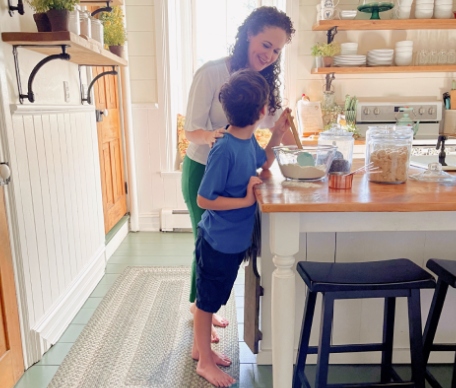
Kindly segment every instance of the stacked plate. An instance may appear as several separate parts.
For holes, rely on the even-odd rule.
[[[368,51],[367,56],[367,65],[370,66],[388,66],[393,64],[394,49],[376,49],[376,50],[372,50]]]
[[[344,67],[352,67],[365,66],[366,64],[366,56],[364,55],[339,55],[334,57],[334,64],[335,66]]]
[[[453,1],[451,0],[435,0],[434,9],[434,17],[437,19],[446,19],[453,18]]]
[[[415,11],[415,18],[420,19],[428,19],[432,18],[434,11],[434,0],[416,0]]]
[[[413,41],[409,41],[403,40],[405,41],[400,41],[396,43],[395,48],[395,64],[399,66],[404,66],[411,65],[413,56]]]

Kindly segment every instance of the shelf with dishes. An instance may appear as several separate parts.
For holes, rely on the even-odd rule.
[[[312,31],[328,31],[336,27],[338,31],[357,30],[425,30],[436,29],[440,30],[449,29],[456,29],[456,19],[392,19],[388,20],[321,20],[312,26]]]
[[[313,68],[311,72],[313,74],[319,74],[323,75],[330,74],[363,74],[386,73],[406,73],[429,72],[456,72],[456,65],[428,65],[424,66],[371,66],[349,67],[329,67]]]

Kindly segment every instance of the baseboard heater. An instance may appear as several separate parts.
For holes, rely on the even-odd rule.
[[[189,213],[187,209],[169,209],[165,208],[161,210],[160,225],[161,231],[169,232],[176,231],[190,231],[192,228]]]

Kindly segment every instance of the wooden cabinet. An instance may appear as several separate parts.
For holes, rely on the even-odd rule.
[[[406,19],[402,20],[322,20],[315,24],[312,29],[314,31],[328,31],[334,29],[337,31],[356,30],[435,30],[456,29],[456,19]],[[445,65],[413,66],[390,66],[368,67],[341,67],[313,68],[311,74],[356,74],[389,73],[433,72],[456,72],[456,64],[447,64]]]

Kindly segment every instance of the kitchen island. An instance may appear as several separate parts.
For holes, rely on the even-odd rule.
[[[408,180],[405,184],[389,185],[369,182],[366,175],[354,175],[352,190],[334,190],[328,188],[327,182],[302,182],[286,181],[276,166],[269,171],[263,171],[260,176],[264,183],[255,189],[262,216],[261,279],[264,292],[261,303],[261,323],[262,339],[257,364],[273,364],[273,387],[290,387],[305,299],[304,283],[295,271],[296,262],[302,260],[338,262],[379,260],[406,257],[423,267],[430,257],[456,259],[456,186]],[[380,299],[346,300],[336,302],[333,332],[333,343],[358,343],[380,341],[383,315],[383,305]],[[407,310],[404,298],[400,298],[397,303],[393,363],[409,363]],[[376,364],[380,363],[380,354],[376,353],[338,354],[331,356],[330,362],[349,364],[357,363]],[[444,310],[436,340],[456,340],[454,309]],[[432,296],[431,290],[422,293],[422,314],[425,321]],[[453,357],[438,356],[431,355],[431,362],[453,362]],[[316,318],[310,343],[316,344],[319,322]],[[452,288],[445,303],[454,305],[456,299]],[[409,173],[416,173],[422,170],[410,169]],[[316,317],[320,317],[317,303]],[[309,363],[316,359],[309,357]]]

